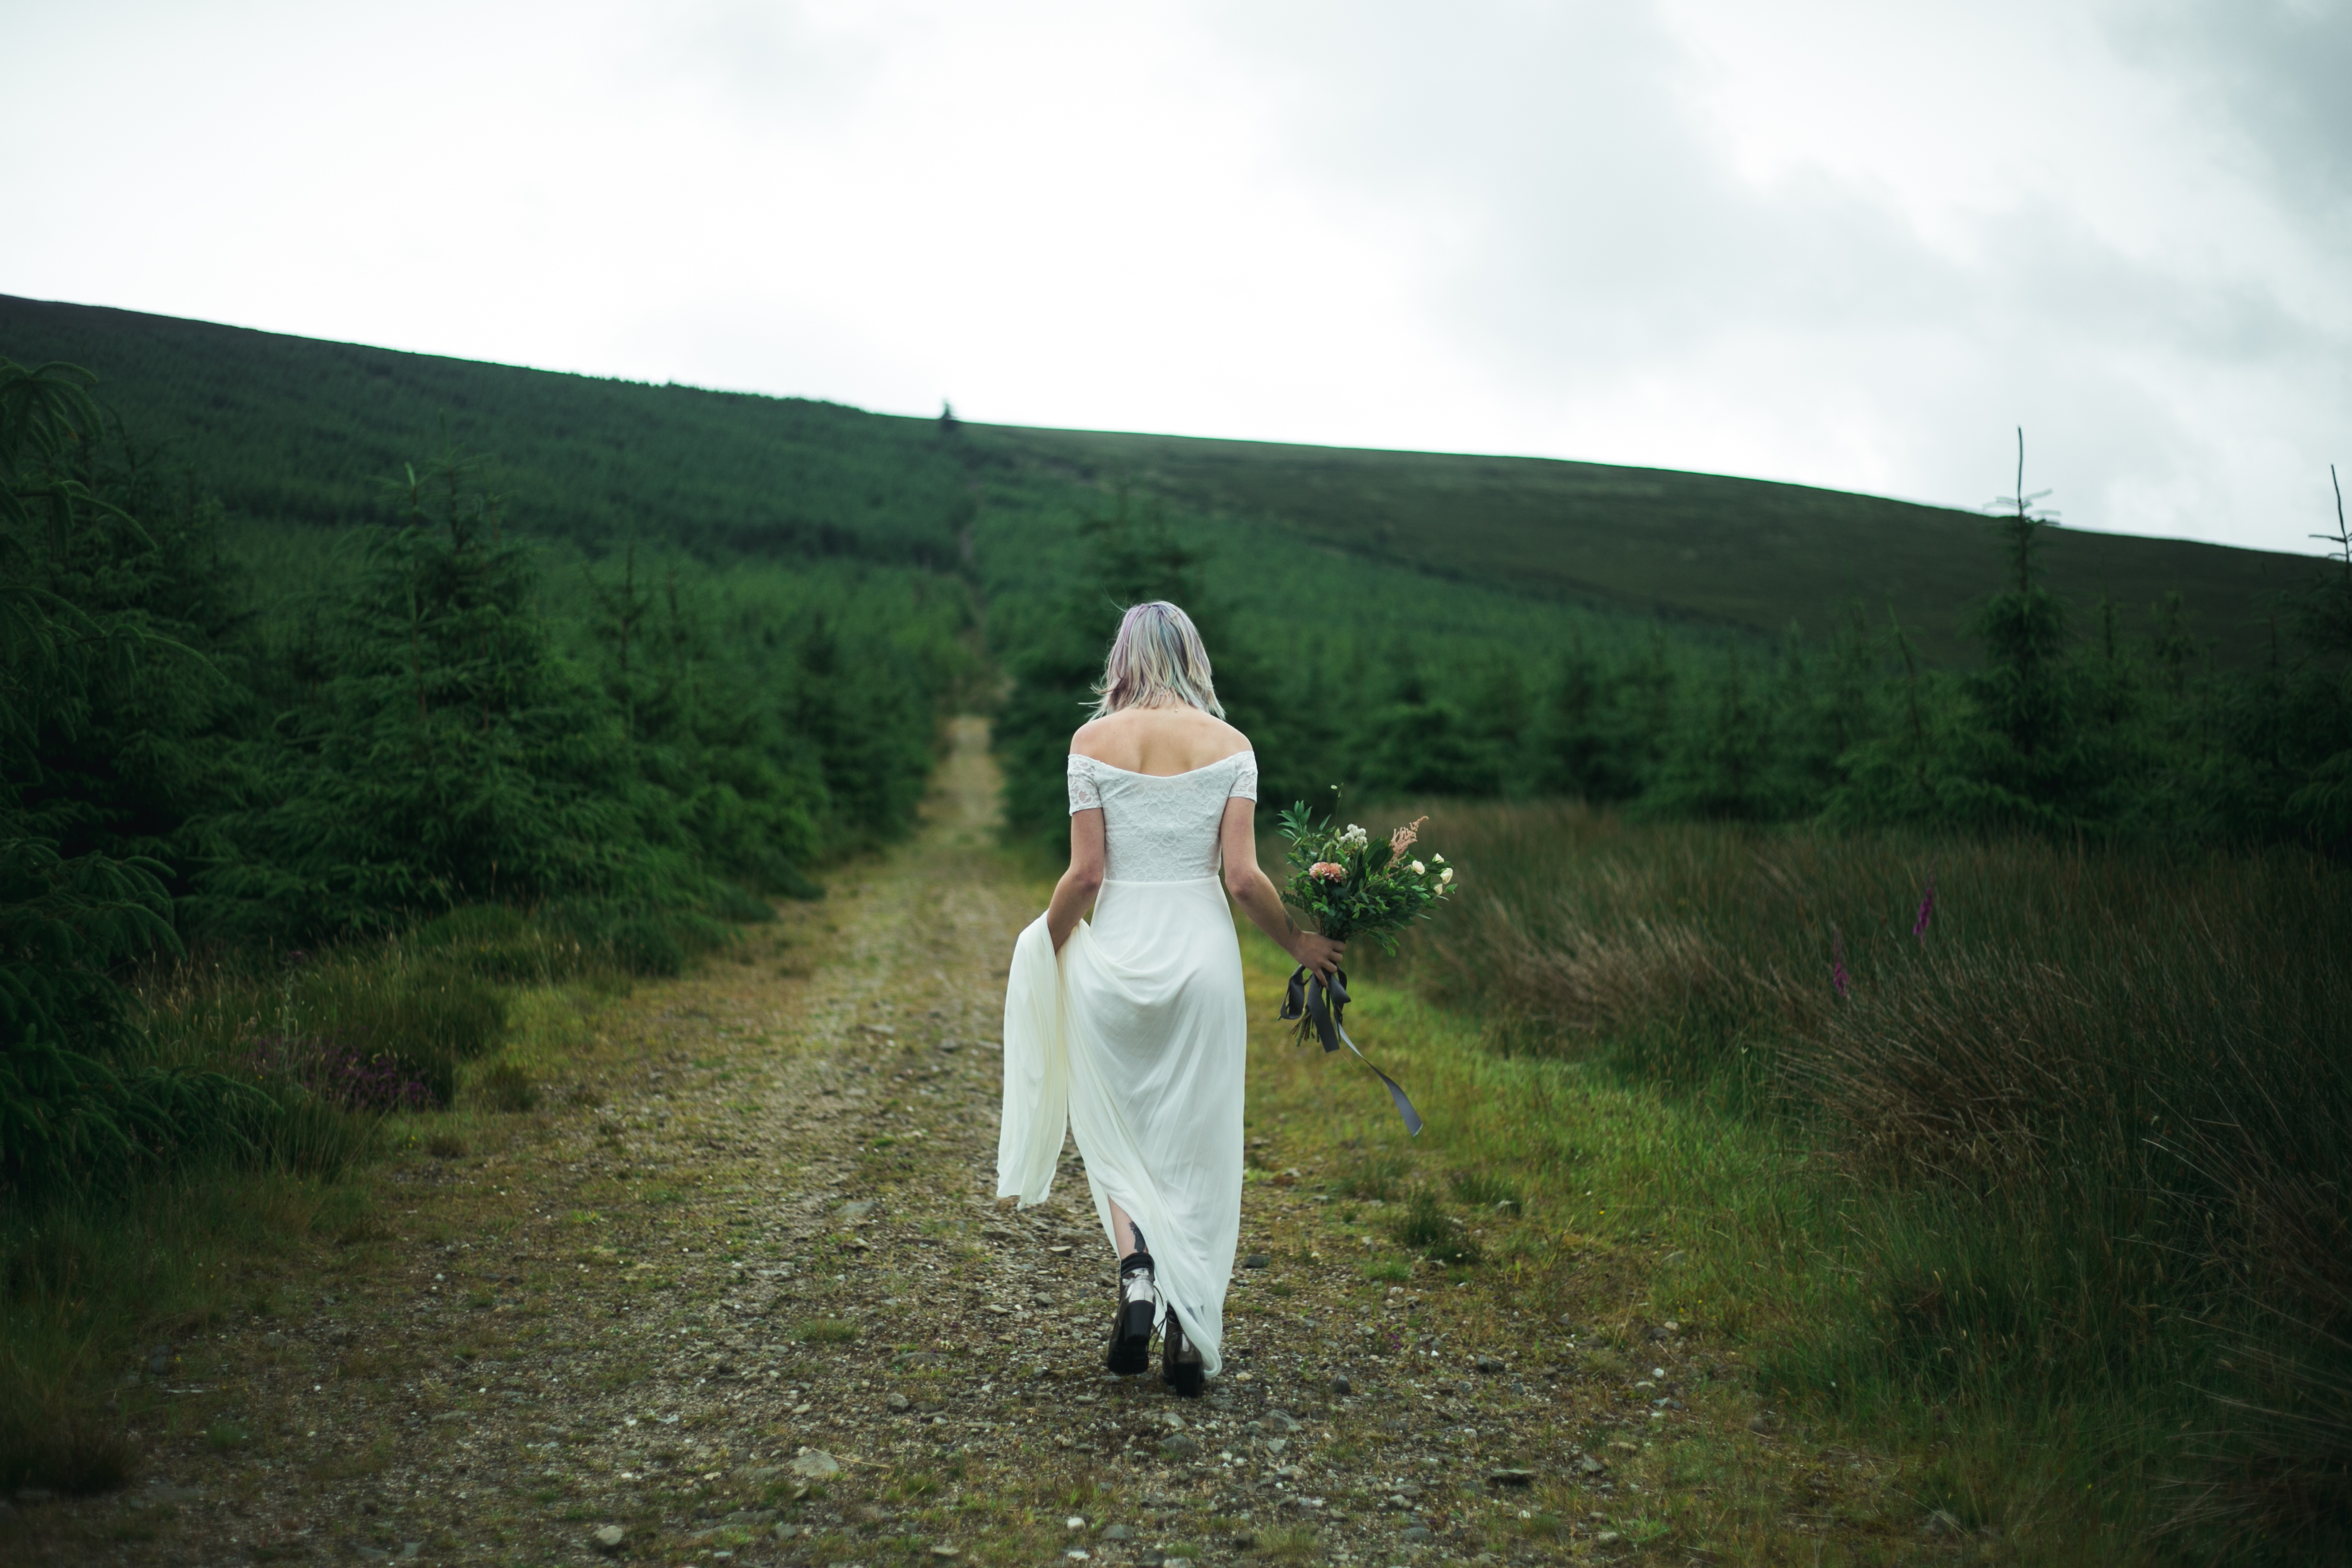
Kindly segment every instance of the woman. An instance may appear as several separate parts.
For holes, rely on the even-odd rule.
[[[1164,1379],[1177,1394],[1194,1397],[1219,1369],[1223,1301],[1239,1235],[1246,1017],[1238,945],[1224,893],[1297,963],[1328,976],[1339,965],[1344,945],[1297,929],[1256,861],[1253,822],[1258,774],[1248,738],[1223,721],[1202,639],[1182,609],[1157,601],[1129,608],[1108,655],[1094,717],[1073,735],[1067,766],[1072,857],[1045,913],[1019,937],[1008,982],[998,1192],[1031,1205],[1047,1197],[1066,1126],[1076,1136],[1098,1214],[1118,1259],[1118,1301],[1106,1362],[1117,1374],[1145,1371],[1153,1327],[1161,1328]]]

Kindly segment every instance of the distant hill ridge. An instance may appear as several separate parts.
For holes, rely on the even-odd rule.
[[[1278,523],[1309,540],[1436,574],[1558,595],[1615,610],[1643,609],[1778,633],[1793,621],[1813,635],[1858,607],[1884,628],[1891,605],[1933,658],[1964,658],[1968,610],[1995,588],[2000,568],[1984,515],[1775,481],[1553,459],[1308,447],[1160,436],[1002,428],[990,432],[1020,449],[1083,475],[1118,474],[1196,507]],[[2137,536],[2048,530],[2042,558],[2051,585],[2087,612],[2103,591],[2113,597],[2135,637],[2149,605],[2175,588],[2184,595],[2199,635],[2217,641],[2223,659],[2241,663],[2268,649],[2265,618],[2279,592],[2306,581],[2318,565],[2313,557]]]
[[[1090,487],[1120,477],[1181,508],[1205,510],[1398,567],[1620,612],[1635,610],[1775,634],[1793,621],[1816,635],[1857,607],[1883,626],[1891,607],[1935,658],[1965,658],[1967,609],[1995,587],[1999,566],[1983,517],[1958,510],[1765,480],[1539,458],[1448,455],[970,425],[964,447],[942,440],[934,421],[872,414],[835,404],[615,381],[338,343],[141,313],[0,296],[0,353],[25,363],[64,359],[94,370],[138,437],[170,441],[231,508],[262,518],[337,526],[390,515],[382,480],[443,438],[493,454],[516,526],[600,547],[634,531],[703,551],[840,554],[952,567],[974,505],[967,469],[975,450]],[[2044,558],[2050,582],[2084,611],[2105,592],[2136,636],[2151,604],[2176,588],[2189,605],[2192,628],[2231,664],[2263,656],[2270,604],[2317,569],[2315,558],[2135,536],[2053,531]]]

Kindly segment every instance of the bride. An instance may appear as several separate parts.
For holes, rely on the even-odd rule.
[[[1117,1374],[1145,1371],[1154,1326],[1161,1330],[1163,1377],[1175,1394],[1195,1397],[1221,1365],[1222,1310],[1239,1235],[1246,1017],[1239,950],[1225,894],[1297,963],[1328,977],[1345,945],[1297,929],[1255,858],[1254,818],[1258,768],[1247,738],[1223,720],[1200,635],[1181,608],[1156,601],[1128,609],[1108,655],[1094,717],[1073,735],[1067,764],[1071,858],[1045,913],[1018,938],[1006,993],[998,1193],[1034,1205],[1047,1197],[1066,1128],[1075,1135],[1099,1217],[1118,1258],[1118,1307],[1105,1360]]]

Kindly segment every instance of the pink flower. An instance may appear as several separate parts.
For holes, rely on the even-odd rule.
[[[1310,878],[1335,884],[1344,881],[1347,873],[1344,865],[1329,862],[1317,862],[1309,868],[1308,874]]]

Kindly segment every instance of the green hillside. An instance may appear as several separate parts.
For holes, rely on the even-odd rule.
[[[1992,586],[1987,520],[1977,514],[1838,491],[1729,477],[1545,459],[1337,448],[1152,436],[993,427],[988,433],[1023,455],[1081,479],[1116,474],[1191,506],[1291,531],[1317,542],[1433,574],[1611,608],[1691,617],[1778,633],[1792,620],[1819,635],[1859,601],[1882,620],[1891,602],[1932,658],[1966,658],[1965,615]],[[2136,621],[2169,590],[2184,594],[2198,635],[2213,640],[2224,663],[2247,663],[2269,647],[2266,618],[2278,594],[2309,582],[2313,558],[2178,541],[2061,531],[2049,537],[2042,557],[2053,590],[2086,606],[2106,593]],[[2006,476],[1987,475],[1988,494]]]
[[[447,438],[492,456],[508,518],[526,531],[602,548],[635,531],[702,551],[758,555],[855,555],[902,564],[953,564],[971,509],[961,466],[942,454],[930,422],[882,417],[839,405],[570,375],[331,342],[107,309],[0,298],[0,354],[28,365],[63,360],[99,373],[101,396],[138,438],[196,465],[199,486],[246,517],[328,526],[388,521],[407,505],[382,481]]]

